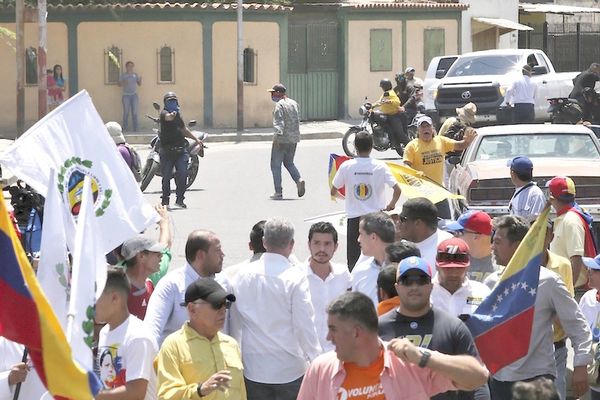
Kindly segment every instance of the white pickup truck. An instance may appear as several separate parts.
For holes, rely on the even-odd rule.
[[[521,73],[522,66],[526,64],[533,66],[532,80],[538,85],[535,109],[535,121],[547,121],[551,119],[547,111],[549,105],[547,99],[557,97],[567,97],[573,87],[572,81],[578,72],[556,73],[551,62],[543,51],[528,49],[502,49],[468,53],[460,56],[435,57],[430,63],[424,83],[424,100],[428,115],[439,118],[440,122],[456,114],[455,109],[471,102],[477,105],[477,122],[507,122],[506,104],[504,96],[508,87]]]

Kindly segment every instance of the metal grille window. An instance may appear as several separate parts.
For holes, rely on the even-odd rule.
[[[289,25],[288,44],[288,71],[291,73],[307,73],[307,25]]]
[[[122,60],[122,50],[115,46],[113,46],[105,51],[105,84],[118,84],[120,79]]]
[[[430,62],[434,57],[441,56],[445,55],[445,30],[441,28],[436,28],[432,29],[424,29],[424,66],[426,69]]]
[[[256,74],[256,65],[257,65],[256,61],[257,55],[254,49],[250,48],[243,49],[243,79],[244,83],[250,83],[252,84],[257,83]]]
[[[175,52],[171,47],[164,45],[158,52],[158,83],[175,83],[174,60]]]
[[[25,79],[26,77],[25,83],[28,85],[36,85],[38,82],[38,77],[37,52],[35,48],[30,47],[25,50],[25,64],[26,70]]]
[[[383,71],[392,71],[392,29],[370,29],[370,72]]]

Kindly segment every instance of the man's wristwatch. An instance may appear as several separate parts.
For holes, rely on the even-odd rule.
[[[429,350],[425,349],[420,349],[420,351],[422,355],[420,360],[418,364],[419,367],[422,368],[426,367],[427,364],[431,356],[431,352]]]
[[[203,382],[201,383],[199,383],[197,387],[197,393],[199,397],[204,397],[206,396],[202,394],[201,389]]]

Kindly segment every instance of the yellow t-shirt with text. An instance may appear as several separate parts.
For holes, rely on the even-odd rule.
[[[426,142],[417,138],[408,143],[404,151],[403,159],[411,164],[412,168],[423,172],[428,177],[443,186],[443,175],[445,155],[449,152],[454,151],[456,142],[455,140],[442,136],[436,135],[430,142]]]

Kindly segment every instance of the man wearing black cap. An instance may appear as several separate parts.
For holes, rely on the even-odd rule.
[[[282,186],[281,165],[283,164],[290,174],[296,184],[298,197],[302,197],[305,193],[305,182],[301,177],[301,175],[294,163],[294,159],[297,145],[300,140],[300,132],[299,128],[300,120],[300,115],[298,103],[290,98],[286,94],[286,87],[280,83],[273,86],[273,88],[268,90],[271,94],[272,101],[276,103],[273,115],[273,121],[274,133],[271,157],[271,168],[275,189],[275,193],[269,197],[273,200],[280,200],[283,198],[282,193]]]
[[[533,164],[529,158],[522,156],[518,156],[507,162],[510,169],[511,182],[515,185],[515,192],[510,200],[508,208],[511,215],[518,215],[529,221],[534,221],[543,209],[546,202],[545,197],[542,191],[533,180]]]
[[[519,76],[509,87],[506,93],[505,98],[507,106],[513,105],[514,116],[513,117],[515,123],[533,123],[535,120],[535,99],[537,92],[537,84],[531,80],[532,72],[532,67],[527,64],[522,67],[522,76]]]
[[[158,398],[163,399],[194,399],[207,396],[216,391],[224,392],[217,398],[232,400],[246,400],[246,394],[240,350],[236,340],[220,332],[224,325],[226,317],[226,311],[236,299],[233,294],[228,294],[216,281],[209,279],[198,279],[187,287],[182,307],[186,307],[189,317],[180,330],[173,333],[166,338],[157,356],[158,384]]]

